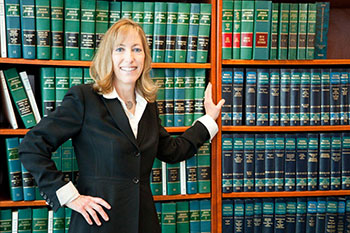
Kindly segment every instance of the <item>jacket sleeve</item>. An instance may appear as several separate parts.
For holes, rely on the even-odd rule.
[[[206,127],[202,123],[198,121],[181,135],[180,136],[172,137],[165,129],[161,124],[161,121],[158,116],[159,141],[157,158],[164,162],[171,163],[176,163],[187,159],[192,157],[196,153],[198,149],[205,141],[209,140],[210,135]],[[158,115],[158,108],[157,111],[157,117]]]
[[[56,211],[60,206],[56,193],[58,189],[67,183],[63,180],[63,176],[62,172],[57,170],[54,161],[50,159],[52,152],[56,151],[59,146],[68,139],[73,137],[79,133],[84,117],[84,98],[82,88],[77,86],[70,89],[65,96],[63,100],[62,105],[48,116],[43,118],[37,125],[26,134],[19,148],[19,157],[24,166],[33,176],[38,185],[41,195],[52,208]]]

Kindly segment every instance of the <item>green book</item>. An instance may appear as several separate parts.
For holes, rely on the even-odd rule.
[[[197,52],[196,62],[201,63],[206,63],[208,60],[209,43],[210,37],[211,14],[211,4],[204,3],[200,3],[200,17],[198,33]]]
[[[63,58],[63,46],[64,42],[63,31],[63,23],[64,25],[63,18],[63,0],[56,0],[54,1],[50,1],[51,6],[50,11],[51,9],[51,43],[52,41],[51,48],[51,59],[54,60],[62,60]]]
[[[241,49],[240,58],[243,59],[252,59],[253,42],[254,22],[254,5],[255,7],[254,1],[242,1],[242,5],[241,26]]]
[[[176,232],[179,233],[188,233],[190,232],[189,217],[189,202],[187,201],[179,201],[177,202],[176,203]]]
[[[155,62],[164,62],[165,48],[166,26],[166,21],[167,17],[166,6],[167,6],[165,2],[155,2],[154,17],[154,27],[153,36],[152,61]]]
[[[297,58],[297,54],[298,34],[298,4],[296,3],[292,3],[290,4],[289,17],[289,29],[288,48],[288,59],[291,60],[296,60]]]
[[[121,4],[121,18],[125,18],[132,19],[133,3],[133,2],[122,1]]]
[[[165,82],[164,86],[165,98],[164,106],[165,116],[164,126],[169,127],[175,126],[174,125],[174,69],[165,69]]]
[[[59,107],[61,104],[65,95],[67,92],[69,88],[69,69],[67,68],[55,68],[55,108]]]
[[[149,47],[151,51],[151,55],[152,57],[153,39],[153,33],[154,15],[154,2],[144,2],[144,10],[143,29],[146,36],[147,42]]]
[[[180,194],[180,163],[171,164],[167,163],[166,165],[167,173],[166,181],[167,179],[167,194],[170,195],[175,195]]]
[[[25,128],[30,128],[36,125],[36,121],[33,112],[32,108],[29,102],[28,96],[27,95],[20,77],[19,76],[16,69],[14,68],[10,68],[12,69],[4,70],[4,74],[7,84],[9,90],[11,94],[12,100],[13,100],[15,104],[19,114],[24,124]]]
[[[164,125],[165,121],[165,69],[152,69],[151,75],[153,81],[158,88],[157,97],[157,104],[159,115],[159,117],[161,120],[162,125]]]
[[[177,27],[178,9],[179,3],[172,2],[168,2],[167,5],[167,23],[166,27],[165,48],[164,62],[171,63],[175,62],[175,45],[177,33]]]
[[[103,36],[106,32],[108,29],[108,20],[109,6],[109,2],[107,1],[97,1],[96,4],[96,15],[95,34],[95,46],[96,50],[98,48]]]
[[[65,0],[65,5],[64,3],[65,10],[64,31],[65,35],[64,42],[65,49],[64,53],[65,57],[65,60],[79,60],[79,48],[80,18],[80,1]]]
[[[271,27],[271,11],[272,5],[271,1],[257,1],[255,4],[255,8],[254,29],[253,52],[253,59],[266,60],[270,59],[269,58],[270,42],[271,31],[270,33]]]
[[[194,63],[196,60],[197,48],[198,32],[199,26],[200,8],[200,4],[198,3],[191,3],[190,17],[189,22],[189,29],[187,45],[187,57],[186,62],[189,63]]]
[[[189,26],[190,12],[191,4],[189,3],[178,3],[178,9],[177,26],[176,24],[177,29],[176,33],[175,50],[175,62],[180,63],[185,63],[186,61],[187,43],[189,30]]]
[[[0,232],[5,233],[12,233],[12,214],[11,209],[0,209]]]
[[[30,208],[25,208],[23,209],[18,209],[18,233],[31,233],[32,231],[32,209]],[[0,232],[2,232],[1,229]]]
[[[162,164],[160,160],[156,158],[155,159],[152,168],[150,179],[150,185],[152,193],[152,195],[162,195]]]
[[[109,4],[109,27],[110,27],[121,18],[121,2],[110,1]]]
[[[65,208],[65,233],[68,233],[68,230],[70,225],[71,219],[72,209],[68,208]]]
[[[80,17],[81,23],[80,44],[80,60],[83,60],[88,61],[92,60],[94,54],[95,38],[95,27],[96,5],[96,1],[94,0],[85,0],[81,1],[81,19]]]
[[[211,174],[210,153],[210,143],[206,142],[198,149],[197,156],[197,166],[198,172],[197,170],[198,178],[197,176],[198,182],[198,192],[201,193],[210,193],[211,179]]]
[[[42,102],[41,100],[42,106],[42,111],[43,117],[50,115],[48,114],[55,110],[55,102],[56,98],[55,89],[55,69],[52,67],[43,67],[41,68],[40,69],[40,80],[41,86]]]
[[[232,58],[235,59],[240,59],[241,47],[241,27],[242,7],[242,1],[234,1],[233,18],[233,37],[232,54]]]
[[[206,70],[204,69],[195,69],[195,78],[194,97],[194,113],[193,120],[195,120],[204,115],[204,94],[206,83],[206,78],[205,74]]]
[[[176,220],[177,222],[176,215],[176,203],[174,202],[169,202],[167,203],[162,203],[161,211],[162,209],[161,218],[161,231],[164,233],[175,233],[176,231]]]
[[[297,55],[297,59],[301,60],[305,60],[306,58],[307,34],[308,12],[308,3],[299,3],[299,9],[298,36],[298,44]]]
[[[272,3],[272,7],[271,24],[271,28],[270,47],[270,55],[269,59],[272,60],[273,60],[277,59],[278,41],[278,31],[279,13],[279,3]]]
[[[306,59],[314,59],[315,44],[316,26],[316,3],[309,3],[308,14],[307,21],[308,19],[307,26],[307,40],[306,45],[307,43],[306,52]]]
[[[73,153],[74,153],[73,149],[72,140],[70,139],[68,140],[62,144],[62,171],[64,178],[64,179],[66,182],[73,181],[72,177],[73,165]]]
[[[185,85],[184,87],[185,81],[185,69],[175,69],[174,76],[174,125],[175,127],[179,127],[184,126],[184,112],[185,92]]]
[[[194,114],[194,92],[195,82],[194,73],[195,73],[194,69],[186,69],[185,72],[185,93],[184,112],[185,116],[184,121],[184,126],[191,126],[193,122]]]
[[[74,86],[79,85],[83,83],[83,68],[69,68],[69,88],[73,87]]]
[[[65,229],[65,209],[66,208],[62,207],[57,210],[57,211],[53,213],[53,233],[64,233]]]
[[[51,30],[50,25],[50,1],[48,0],[36,0],[35,6],[36,10],[36,27],[37,55],[37,59],[50,59],[51,57],[51,49],[50,34]]]
[[[201,233],[210,233],[211,231],[211,201],[206,199],[199,201],[200,205],[200,225]]]
[[[280,3],[279,20],[279,25],[278,44],[278,59],[281,60],[286,60],[288,57],[288,43],[289,23],[289,3]]]
[[[83,83],[86,84],[90,84],[94,83],[94,80],[91,78],[89,68],[84,68],[83,71]]]
[[[32,233],[37,233],[48,232],[48,209],[46,208],[33,208],[32,211]]]
[[[22,51],[21,47],[22,47],[20,23],[20,1],[18,0],[5,0],[7,1],[2,1],[2,15],[5,15],[6,20],[5,25],[6,23],[6,28],[3,23],[2,21],[2,24],[5,29],[6,33],[7,51],[7,57],[10,58],[21,58],[22,56]],[[3,21],[4,19],[2,16],[1,20]],[[3,32],[1,36],[4,36]]]
[[[232,0],[226,1],[228,0],[224,0],[222,3],[222,59],[232,59],[232,45],[233,25],[233,7],[234,3]]]
[[[35,1],[33,0],[20,0],[20,7],[21,17],[20,21],[21,21],[22,50],[23,58],[26,59],[35,59],[36,57],[36,49],[35,16]]]
[[[131,3],[133,4],[132,8],[132,20],[136,22],[142,27],[143,27],[144,10],[144,2],[139,2],[135,1]]]

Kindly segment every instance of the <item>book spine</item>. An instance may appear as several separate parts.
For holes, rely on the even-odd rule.
[[[154,14],[154,27],[153,36],[152,61],[155,62],[164,62],[165,51],[166,45],[166,39],[165,41],[166,35],[166,24],[167,20],[166,13],[166,3],[162,2],[157,2],[155,3]]]
[[[154,16],[154,2],[144,2],[144,10],[143,15],[144,13],[143,25],[143,29],[145,33],[148,45],[150,49],[151,53],[151,57],[153,57],[153,49],[152,51],[153,45],[153,34]]]
[[[307,39],[307,35],[308,11],[308,3],[299,3],[299,10],[298,29],[298,44],[297,55],[297,59],[301,60],[305,60],[306,58]]]
[[[269,60],[270,41],[271,31],[271,15],[272,1],[256,1],[255,4],[254,32],[253,47],[253,59],[265,60]]]
[[[234,134],[232,135],[233,139],[233,192],[241,192],[243,191],[243,187],[244,161],[244,153],[243,155],[244,149],[244,138],[243,134]]]
[[[73,87],[74,86],[79,85],[83,83],[83,69],[81,68],[69,68],[69,88]]]
[[[286,230],[286,202],[284,198],[275,198],[275,207],[274,212],[275,216],[274,221],[274,232],[277,233],[284,233]]]
[[[321,133],[320,136],[320,148],[319,169],[319,173],[318,182],[319,190],[329,190],[330,188],[330,166],[331,160],[330,162],[331,156],[331,138],[329,134]]]
[[[177,33],[178,8],[179,4],[180,3],[168,2],[167,5],[167,14],[166,27],[165,48],[165,55],[164,61],[170,63],[176,62],[175,61],[175,45]]]
[[[23,233],[31,233],[32,227],[32,209],[30,208],[26,208],[22,209],[18,209],[18,229],[17,227],[18,232]]]
[[[300,70],[298,69],[291,69],[291,73],[290,78],[291,76],[290,95],[290,125],[293,126],[299,126],[300,124],[300,91],[301,77]]]
[[[315,49],[315,59],[326,59],[327,57],[327,48],[329,21],[329,17],[330,3],[328,2],[317,2],[316,5],[316,28]]]
[[[290,124],[290,100],[291,78],[291,74],[289,69],[281,69],[280,72],[281,77],[280,84],[280,125],[283,126],[289,126]]]
[[[187,55],[186,62],[188,63],[192,63],[196,62],[197,51],[198,33],[199,28],[200,10],[200,4],[198,3],[191,3],[190,15],[189,22],[189,29],[187,45]]]
[[[232,102],[232,124],[235,125],[242,125],[243,111],[242,113],[243,105],[243,91],[244,73],[244,69],[242,68],[234,68],[233,71],[233,80],[232,95],[233,99]]]
[[[243,183],[243,188],[244,192],[250,192],[254,191],[254,161],[255,163],[254,157],[255,141],[254,134],[244,134],[244,154],[243,152],[244,160],[244,165],[243,172],[244,170]]]
[[[210,233],[211,231],[211,201],[208,199],[204,199],[199,201],[200,205],[200,228],[202,233]]]
[[[211,183],[210,179],[211,175],[210,150],[210,146],[209,142],[205,142],[198,150],[197,157],[197,164],[198,168],[197,172],[198,176],[198,192],[201,193],[210,193],[210,187]]]
[[[235,199],[234,202],[234,217],[233,228],[233,232],[237,233],[241,233],[244,232],[244,217],[245,219],[244,213],[245,207],[244,200],[242,199]]]
[[[20,2],[21,18],[21,22],[22,44],[22,50],[23,58],[28,59],[35,59],[36,57],[36,49],[35,44],[36,46],[35,25],[35,8],[34,10],[35,5],[34,0],[21,0]]]
[[[283,134],[274,134],[275,144],[275,191],[284,191],[284,186],[285,166],[285,138]]]
[[[75,1],[65,0],[64,6],[65,10],[64,31],[64,47],[65,49],[64,53],[65,57],[65,60],[78,60],[79,58],[79,48],[80,18],[80,1]]]
[[[185,69],[175,69],[174,76],[174,126],[177,127],[184,126],[185,102]]]
[[[299,197],[301,198],[297,198],[297,204],[296,221],[296,227],[295,232],[297,233],[301,233],[305,232],[306,228],[306,219],[307,205],[306,198],[304,197]]]
[[[255,198],[254,201],[254,215],[253,219],[254,225],[254,232],[262,232],[262,199],[259,199]]]
[[[233,206],[234,208],[233,200],[229,199],[223,199],[222,202],[222,233],[232,233],[233,231],[233,224],[234,217],[233,215],[234,211]]]
[[[187,194],[194,194],[198,193],[198,182],[197,163],[197,157],[196,153],[193,157],[187,160],[186,161],[186,180],[187,190]]]
[[[60,208],[55,212],[53,214],[53,233],[64,233],[65,223],[65,212],[64,208]]]
[[[273,225],[274,219],[274,202],[272,198],[263,198],[262,201],[262,233],[272,233],[274,229],[273,227],[275,226]]]
[[[65,232],[68,232],[71,218],[72,209],[68,208],[65,208]]]
[[[234,6],[233,13],[233,37],[232,44],[233,42],[232,49],[232,58],[235,59],[239,59],[241,58],[240,53],[241,55],[241,30],[242,10],[242,1],[238,0],[234,0],[236,1],[233,1]]]
[[[325,197],[317,197],[317,209],[316,220],[316,224],[315,229],[316,227],[316,232],[325,232],[325,221],[326,215],[327,201]]]
[[[286,141],[285,148],[285,184],[284,182],[285,187],[285,191],[295,191],[296,189],[296,139],[294,134],[286,134],[285,137],[285,143]]]
[[[181,161],[180,164],[180,194],[187,194],[187,186],[186,181],[187,183],[186,178],[187,178],[186,175],[186,161]]]
[[[211,17],[211,4],[204,3],[200,3],[200,16],[198,34],[197,53],[196,62],[200,63],[204,63],[207,62],[208,58],[209,44],[210,33]]]
[[[177,163],[173,164],[166,164],[167,174],[167,194],[169,195],[173,195],[180,194],[180,163]]]
[[[144,2],[138,2],[134,1],[132,4],[132,20],[137,23],[142,27],[143,27],[144,10]]]
[[[320,106],[321,114],[321,125],[330,125],[330,69],[327,69],[325,68],[321,70],[321,94],[320,92],[321,98]]]
[[[314,59],[315,45],[316,25],[316,3],[308,3],[309,8],[308,6],[307,26],[307,40],[306,45],[307,43],[306,52],[306,59]]]
[[[229,193],[233,192],[233,139],[231,134],[223,134],[222,137],[222,192],[225,193]]]
[[[271,27],[270,48],[269,47],[270,51],[269,58],[270,60],[274,60],[277,59],[278,43],[278,32],[279,14],[279,3],[272,3],[271,22]]]
[[[338,212],[337,210],[337,232],[344,232],[345,228],[345,197],[338,197],[337,200],[338,203],[337,208]]]
[[[28,170],[24,168],[23,164],[21,164],[22,179],[23,193],[23,200],[26,201],[31,201],[35,200],[35,194],[34,179],[32,175],[30,174]]]
[[[341,78],[340,99],[340,124],[343,125],[348,125],[349,123],[349,119],[348,115],[349,111],[349,102],[350,104],[349,95],[349,87],[350,83],[349,78],[349,73],[344,69],[341,70],[341,74],[340,80]]]
[[[88,68],[83,68],[83,83],[86,84],[93,84],[95,81],[91,78],[90,73],[90,69]]]
[[[232,1],[223,1],[222,4],[222,59],[232,59],[232,46],[233,26],[233,8],[234,2]]]
[[[310,70],[306,69],[302,69],[301,71],[301,75],[300,94],[300,125],[305,126],[310,125]]]
[[[33,208],[32,211],[32,219],[33,217],[32,224],[32,232],[35,233],[44,232],[48,232],[48,209],[46,208]]]
[[[55,68],[55,76],[56,74],[55,81],[55,98],[56,96],[55,108],[59,107],[61,104],[65,95],[69,88],[69,72],[68,68]]]
[[[200,232],[200,213],[199,200],[190,200],[189,203],[189,209],[190,229],[190,233]]]
[[[338,69],[331,69],[330,72],[330,125],[339,125],[340,123],[340,96],[341,92],[340,87],[340,73]]]
[[[36,6],[35,4],[36,12],[36,27],[37,56],[38,59],[50,59],[51,57],[51,46],[50,35],[51,31],[50,24],[50,4],[49,0],[36,0]]]
[[[330,179],[330,189],[333,190],[340,190],[341,188],[341,158],[342,154],[341,147],[342,143],[341,138],[341,134],[339,133],[332,133],[331,136],[331,152],[330,157],[331,162],[330,166],[331,170]]]
[[[257,120],[257,125],[260,126],[267,126],[269,122],[269,74],[269,70],[267,69],[257,69],[257,102],[256,106]]]
[[[133,19],[132,18],[133,6],[133,2],[129,2],[123,1],[121,3],[121,18]]]
[[[96,4],[96,14],[95,33],[95,48],[98,49],[100,43],[104,35],[108,29],[108,19],[109,7],[109,3],[106,1],[97,1]]]
[[[152,78],[154,82],[158,88],[157,97],[157,104],[159,115],[159,117],[161,120],[162,125],[164,125],[165,121],[165,69],[152,69],[151,74]]]
[[[245,211],[244,212],[244,228],[243,228],[245,233],[254,233],[254,200],[252,199],[245,199],[244,202]]]
[[[316,224],[317,205],[317,198],[313,197],[308,197],[307,200],[307,206],[306,223],[306,232],[315,233],[316,233],[316,227],[315,222]]]
[[[12,233],[18,233],[18,210],[12,210]]]
[[[346,161],[349,161],[350,157],[350,134],[346,132],[343,132],[342,135],[342,152],[341,156],[342,162],[341,160],[342,168],[341,167],[342,175],[342,189],[345,190],[349,190],[350,188],[350,164]]]
[[[5,3],[6,26],[6,30],[7,50],[7,57],[10,58],[20,58],[22,57],[21,48],[22,41],[21,40],[20,19],[20,7],[19,0],[6,0]]]
[[[189,226],[190,228],[189,221],[189,205],[188,201],[180,201],[176,202],[176,231],[181,232],[189,232]]]
[[[321,121],[321,94],[321,74],[319,69],[312,69],[311,72],[311,77],[310,96],[310,125],[320,125]]]
[[[278,56],[277,56],[279,60],[286,60],[288,57],[288,43],[289,23],[289,12],[290,4],[288,3],[280,3],[279,22],[279,26],[278,45]]]
[[[1,96],[3,101],[2,104],[4,107],[5,115],[8,121],[13,129],[17,129],[18,127],[18,126],[15,113],[14,108],[11,101],[10,94],[9,90],[7,86],[6,81],[3,70],[0,70],[0,76],[1,92]]]
[[[307,134],[303,133],[298,133],[296,136],[297,149],[296,156],[296,191],[306,191],[307,189],[307,168],[308,163],[307,159],[308,143],[308,139]]]
[[[255,175],[254,173],[255,191],[257,192],[261,192],[265,191],[265,135],[263,134],[256,134],[255,137]]]
[[[308,142],[307,163],[307,190],[309,191],[313,191],[318,189],[318,185],[317,180],[318,182],[318,176],[319,156],[319,137],[317,133],[309,133],[308,136]]]
[[[41,89],[42,97],[42,111],[43,117],[48,116],[55,108],[55,98],[56,100],[55,93],[55,71],[53,67],[42,67],[40,70]]]
[[[297,206],[297,202],[296,198],[292,198],[294,197],[290,198],[287,198],[286,201],[286,233],[295,233],[296,225],[296,218]]]
[[[7,38],[6,25],[5,20],[6,22],[5,9],[6,9],[5,6],[4,0],[0,0],[0,39],[0,57],[5,58],[7,57]]]
[[[338,213],[337,204],[337,197],[327,197],[326,218],[325,216],[325,232],[331,232],[336,230],[337,228],[337,211]]]
[[[179,62],[183,63],[186,62],[187,43],[188,37],[189,27],[190,11],[190,7],[191,7],[190,3],[179,3],[178,2],[179,6],[177,22],[176,28],[177,27],[176,33],[175,50],[175,62]]]
[[[280,113],[279,115],[280,109],[280,73],[279,69],[270,69],[269,90],[269,125],[272,126],[279,126],[280,124]]]
[[[187,126],[191,126],[193,122],[194,110],[194,69],[186,69],[185,72],[185,101],[184,106],[185,110],[185,116],[184,125]]]
[[[72,141],[73,140],[69,139],[67,141],[62,144],[62,158],[61,162],[62,166],[62,171],[64,178],[63,178],[65,182],[73,181],[72,170],[73,172],[73,155],[74,151],[73,148]]]
[[[222,89],[221,87],[222,94],[222,98],[226,100],[222,108],[221,115],[222,125],[232,125],[232,113],[233,91],[232,93],[233,85],[233,69],[231,68],[222,68]]]
[[[51,33],[50,33],[52,45],[51,43],[51,59],[54,60],[62,60],[63,58],[64,33],[63,28],[64,23],[63,18],[64,12],[63,7],[64,1],[62,0],[58,0],[54,1],[50,1],[51,6],[50,11],[51,9]]]
[[[162,195],[162,167],[161,162],[159,159],[155,158],[152,168],[150,180],[150,185],[152,193],[152,195]]]
[[[345,221],[344,228],[346,232],[350,230],[350,197],[348,196],[346,197],[344,198],[346,198],[345,207],[346,212],[345,213]]]
[[[194,105],[194,120],[198,119],[199,117],[203,116],[204,112],[204,95],[206,79],[205,73],[205,69],[195,69],[195,83],[194,96],[195,100]]]
[[[95,32],[96,10],[96,1],[94,0],[89,0],[85,1],[81,1],[81,16],[80,21],[81,21],[80,25],[81,29],[80,36],[80,47],[79,45],[80,53],[80,60],[91,61],[93,57],[95,48]]]
[[[275,190],[275,138],[273,134],[265,134],[265,183],[265,190],[266,192],[270,192]]]
[[[165,112],[165,121],[164,126],[165,126],[169,127],[174,126],[174,69],[165,69],[165,82],[164,86],[165,98],[164,106]]]
[[[247,70],[246,68],[245,80],[246,80],[244,93],[245,93],[245,121],[245,125],[250,126],[255,126],[256,124],[256,106],[257,86],[257,72],[255,68],[248,68]]]
[[[176,203],[174,202],[170,202],[168,203],[162,203],[161,206],[161,226],[162,232],[175,232],[176,230]]]
[[[167,164],[164,162],[162,162],[162,195],[167,195],[168,191],[167,190]]]
[[[254,21],[254,1],[242,1],[242,6],[241,27],[241,51],[240,58],[243,59],[252,59],[253,41]]]
[[[109,3],[109,21],[109,27],[110,27],[115,23],[121,18],[121,2],[117,2],[111,1]]]

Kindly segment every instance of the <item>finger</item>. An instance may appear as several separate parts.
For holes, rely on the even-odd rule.
[[[209,82],[206,89],[205,94],[205,98],[211,99],[212,95],[212,84]]]
[[[95,197],[93,198],[95,202],[103,206],[108,209],[111,209],[111,207],[108,202],[107,202],[103,199],[101,198]]]
[[[225,99],[221,99],[217,105],[215,105],[219,108],[223,108],[222,107],[225,102]]]
[[[85,210],[84,208],[81,212],[80,212],[90,226],[91,225],[94,223],[91,221],[91,219],[89,215]]]
[[[105,221],[108,221],[109,220],[108,216],[104,210],[99,204],[95,203],[91,203],[91,207],[99,213]]]
[[[89,214],[93,219],[95,223],[99,226],[101,225],[101,223],[97,215],[95,210],[89,206],[90,207],[86,207],[86,209]]]

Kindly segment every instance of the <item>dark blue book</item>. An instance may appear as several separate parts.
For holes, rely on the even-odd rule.
[[[285,233],[286,231],[286,207],[287,209],[286,200],[283,198],[275,198],[275,208],[274,229],[274,233]]]
[[[295,184],[296,186],[296,142],[295,135],[293,134],[286,134],[285,137],[285,191],[295,191],[296,189]]]
[[[221,115],[222,125],[232,125],[232,107],[233,95],[232,91],[233,85],[233,72],[232,68],[222,68],[222,90],[221,88],[222,99],[225,99],[225,103],[222,107]]]
[[[341,133],[332,133],[331,136],[331,171],[330,178],[331,176],[330,183],[330,189],[333,190],[337,190],[341,189],[341,146],[342,142],[341,137]],[[346,162],[349,163],[349,161]]]
[[[322,133],[320,135],[320,148],[319,169],[319,175],[318,182],[319,190],[329,190],[330,188],[330,166],[331,160],[330,162],[331,150],[331,138],[330,134]]]
[[[244,226],[244,232],[247,233],[254,233],[254,200],[252,199],[245,199],[244,201],[245,209]]]
[[[342,189],[347,190],[349,190],[350,188],[350,162],[349,164],[350,158],[350,133],[346,132],[343,132],[342,135],[342,157],[341,155],[342,161],[342,185]]]
[[[243,188],[244,192],[249,192],[254,191],[254,166],[255,158],[254,160],[255,139],[254,134],[244,134],[244,175],[243,180],[244,178],[243,184]]]
[[[270,84],[269,91],[269,125],[272,126],[279,126],[280,124],[280,73],[279,69],[270,69],[270,81],[269,86]]]
[[[199,24],[200,4],[196,3],[191,3],[190,15],[189,24],[189,30],[187,44],[188,45],[187,50],[187,55],[186,62],[189,63],[196,63],[197,47],[198,36]]]
[[[254,221],[253,219],[254,225],[254,232],[262,232],[262,199],[258,198],[255,198],[254,201]]]
[[[25,167],[21,164],[22,177],[23,193],[23,200],[26,201],[31,201],[35,200],[35,185],[34,178]]]
[[[211,231],[211,201],[207,199],[204,199],[199,201],[200,211],[200,226],[201,232],[206,233],[210,233]]]
[[[296,220],[297,204],[296,198],[287,198],[286,201],[286,233],[295,233]]]
[[[349,231],[350,229],[350,196],[346,196],[345,199],[346,199],[345,204],[345,214],[344,221],[345,223],[344,227],[346,231]]]
[[[296,222],[296,227],[295,232],[298,233],[304,233],[306,228],[306,213],[307,209],[306,198],[304,197],[299,197],[301,198],[297,198],[297,205]]]
[[[184,126],[185,116],[185,69],[175,69],[174,76],[174,125],[175,127],[179,127]]]
[[[274,231],[274,202],[273,198],[263,198],[262,201],[262,233],[273,233]]]
[[[233,139],[233,192],[242,192],[243,190],[243,183],[244,163],[244,135],[242,134],[234,134],[232,135]]]
[[[336,232],[337,226],[337,220],[338,204],[337,197],[327,197],[326,218],[325,216],[325,232]]]
[[[291,73],[290,96],[290,125],[295,126],[301,125],[300,124],[300,90],[301,78],[301,74],[299,69],[291,69]]]
[[[222,202],[222,233],[232,233],[233,231],[233,200],[229,199],[223,199]]]
[[[308,143],[308,138],[306,133],[298,133],[296,136],[297,149],[296,158],[296,190],[299,191],[306,191],[307,189],[307,167],[308,163],[307,159]]]
[[[235,199],[234,202],[234,223],[233,232],[236,233],[241,233],[245,232],[244,229],[244,214],[245,210],[244,205],[244,200],[242,199]]]
[[[257,125],[260,126],[268,126],[269,122],[269,116],[268,118],[269,108],[269,69],[257,69],[257,102],[256,106],[257,120]]]
[[[255,68],[247,68],[246,71],[245,78],[246,76],[245,91],[245,116],[246,122],[245,120],[245,125],[250,126],[255,126],[256,124],[256,100],[257,92],[256,94],[257,88],[257,72]]]
[[[312,233],[316,233],[316,223],[317,205],[317,198],[313,197],[308,197],[307,200],[307,207],[306,224],[306,231],[304,232]]]
[[[200,232],[200,211],[199,200],[191,200],[189,201],[190,215],[190,233],[195,233]]]
[[[265,134],[256,134],[255,137],[255,175],[255,191],[257,192],[261,192],[265,191]]]
[[[275,191],[275,139],[274,134],[265,134],[265,191],[270,192]]]
[[[344,232],[345,222],[345,200],[347,200],[343,197],[338,197],[337,216],[337,232]]]
[[[320,112],[321,104],[321,100],[320,102],[321,96],[321,89],[320,91],[321,85],[321,73],[320,69],[311,69],[311,77],[310,96],[310,125],[320,125],[321,115],[321,110]]]
[[[329,18],[330,2],[317,2],[316,5],[316,29],[315,44],[315,48],[314,59],[326,59],[327,57],[327,47],[329,22]]]
[[[325,222],[326,214],[327,202],[326,197],[317,197],[317,206],[316,223],[316,232],[319,233],[319,232],[321,233],[325,232]]]
[[[164,88],[165,96],[164,106],[165,112],[165,121],[164,126],[169,127],[175,126],[174,125],[174,69],[165,69],[165,90]]]
[[[330,125],[339,125],[340,123],[340,97],[341,99],[340,93],[340,74],[339,69],[331,69],[330,72]]]
[[[341,86],[340,99],[340,123],[341,125],[345,125],[349,124],[349,115],[348,117],[349,110],[349,106],[350,102],[349,98],[349,87],[350,83],[349,79],[350,77],[347,69],[342,69],[340,73]]]
[[[275,191],[284,191],[284,185],[285,167],[285,139],[284,134],[274,134],[275,142]]]
[[[321,112],[321,125],[329,125],[330,123],[330,69],[323,68],[321,72],[321,90],[320,94],[321,98],[320,106]]]
[[[186,190],[187,194],[194,194],[198,193],[198,164],[197,159],[198,161],[198,156],[196,155],[186,160]]]
[[[232,103],[232,121],[233,125],[242,125],[242,120],[243,114],[242,109],[243,111],[243,91],[244,73],[244,69],[242,68],[234,68],[233,71],[233,83],[232,94],[233,98]]]
[[[230,134],[223,134],[222,137],[222,192],[225,193],[229,193],[233,192],[233,142],[232,135]]]
[[[156,202],[155,205],[156,210],[159,223],[160,225],[161,223],[162,209],[162,203],[160,202]]]
[[[309,133],[308,136],[308,142],[307,163],[307,190],[309,191],[313,191],[318,189],[318,176],[319,156],[319,138],[318,133]]]
[[[311,76],[310,69],[302,69],[301,72],[301,76],[300,95],[300,125],[304,126],[309,125],[310,125],[310,94]]]
[[[280,84],[280,125],[283,126],[289,126],[290,124],[290,91],[291,79],[290,75],[291,75],[290,69],[281,69],[280,72],[281,77]]]

